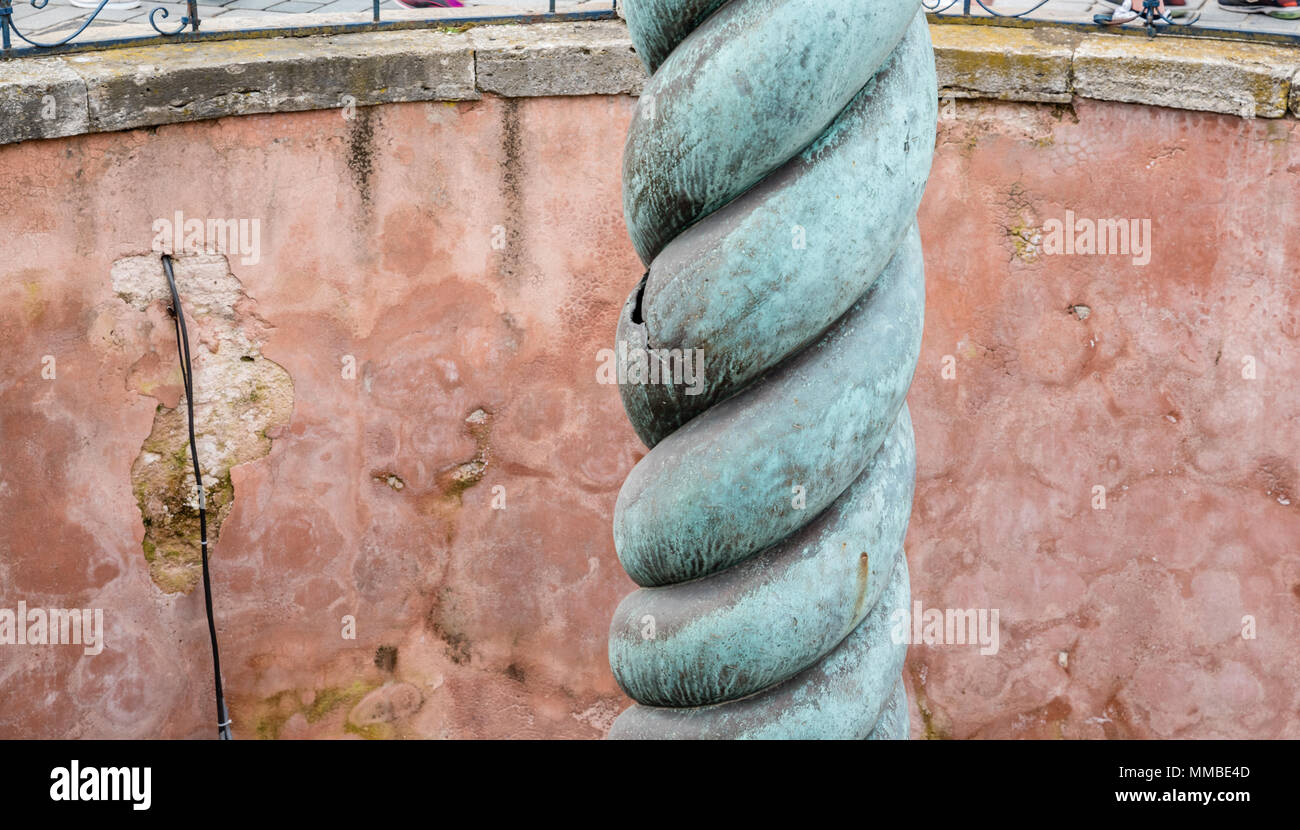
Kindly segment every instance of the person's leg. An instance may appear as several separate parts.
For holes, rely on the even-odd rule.
[[[1228,11],[1243,13],[1260,13],[1282,19],[1295,19],[1300,18],[1300,0],[1218,0],[1219,7]]]

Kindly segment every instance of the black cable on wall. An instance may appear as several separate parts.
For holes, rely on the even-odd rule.
[[[170,310],[176,327],[178,357],[181,368],[188,418],[189,447],[198,494],[200,527],[201,558],[204,598],[212,651],[215,690],[218,718],[218,733],[221,740],[231,740],[230,722],[223,692],[217,636],[215,625],[209,570],[206,518],[206,502],[198,459],[194,421],[192,369],[187,330],[174,275],[172,258],[164,253],[162,260],[171,295],[172,306]]]

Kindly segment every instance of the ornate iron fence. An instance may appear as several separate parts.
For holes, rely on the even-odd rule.
[[[169,19],[173,11],[160,5],[147,15],[152,34],[77,41],[113,0],[101,0],[73,32],[52,41],[43,40],[24,30],[14,9],[46,10],[51,0],[0,0],[0,59],[38,54],[53,54],[156,43],[299,36],[472,25],[495,22],[520,23],[550,21],[607,20],[617,17],[618,0],[609,0],[609,10],[558,12],[556,0],[550,0],[548,12],[500,16],[464,16],[421,19],[382,19],[381,0],[373,0],[371,21],[324,24],[311,22],[311,14],[303,25],[259,27],[202,32],[198,0],[186,0],[186,13],[173,23]],[[1160,0],[1133,0],[1133,10],[1113,20],[1111,15],[1094,15],[1092,19],[1064,19],[1053,15],[1052,0],[1026,0],[1028,7],[1005,12],[994,6],[1008,0],[920,0],[931,20],[961,19],[968,22],[1013,26],[1046,26],[1093,30],[1105,29],[1116,33],[1153,35],[1158,31],[1193,37],[1252,41],[1300,46],[1300,32],[1262,31],[1217,23],[1199,22],[1199,12],[1191,17],[1171,19],[1160,13]],[[1126,22],[1139,25],[1117,25]]]
[[[13,16],[12,0],[0,0],[0,42],[6,57],[13,51],[13,39],[16,38],[28,44],[32,49],[54,49],[68,44],[89,27],[111,0],[101,0],[76,30],[62,39],[52,43],[35,40],[19,28]],[[198,32],[199,20],[196,0],[187,0],[188,15],[182,17],[176,27],[170,30],[159,25],[159,19],[166,19],[171,13],[166,7],[156,7],[149,14],[149,25],[160,35],[169,36],[177,34],[187,26],[191,27],[193,32]],[[30,0],[30,5],[37,10],[44,10],[51,0]]]
[[[972,12],[972,0],[924,0],[922,4],[929,14],[945,14],[960,4],[963,16],[970,16]],[[995,17],[1003,17],[1022,18],[1047,4],[1050,0],[1041,0],[1030,8],[1017,12],[1006,14],[996,11],[981,0],[974,0],[980,9]]]
[[[54,41],[41,40],[22,29],[13,11],[28,5],[37,11],[46,9],[51,0],[17,0],[0,0],[0,58],[63,53],[127,45],[143,45],[165,41],[191,41],[267,37],[290,37],[317,34],[339,34],[369,31],[445,27],[494,22],[526,22],[612,19],[616,17],[618,0],[609,0],[610,8],[591,11],[557,12],[555,0],[550,0],[548,12],[505,16],[472,16],[442,17],[414,20],[383,20],[381,14],[382,0],[372,0],[372,20],[366,22],[319,25],[285,26],[204,32],[200,31],[201,18],[197,0],[186,0],[186,12],[174,25],[164,22],[172,12],[160,5],[148,13],[148,23],[154,34],[73,43],[93,23],[112,0],[101,0],[73,32]]]

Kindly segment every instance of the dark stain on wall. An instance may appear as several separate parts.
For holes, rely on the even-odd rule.
[[[374,665],[382,671],[392,673],[395,669],[397,664],[398,650],[396,646],[386,645],[381,645],[376,650],[374,658]]]
[[[527,269],[522,229],[526,221],[523,190],[521,182],[522,160],[522,130],[518,99],[505,99],[502,103],[501,155],[502,163],[502,193],[506,215],[504,223],[505,235],[505,246],[502,252],[501,275],[507,285],[517,286],[521,276]]]
[[[372,179],[374,171],[374,128],[372,108],[358,108],[351,122],[348,143],[347,165],[360,198],[364,210],[368,212],[372,206]]]

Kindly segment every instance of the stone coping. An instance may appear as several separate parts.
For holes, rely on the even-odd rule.
[[[337,108],[409,101],[474,100],[486,94],[510,97],[638,94],[645,77],[622,21],[482,25],[460,31],[430,29],[164,44],[53,56],[0,60],[0,144],[248,114]],[[1300,115],[1300,49],[1240,41],[1221,41],[1163,35],[1153,39],[1047,26],[1019,27],[932,22],[941,96],[1065,104],[1077,97],[1266,118]]]

